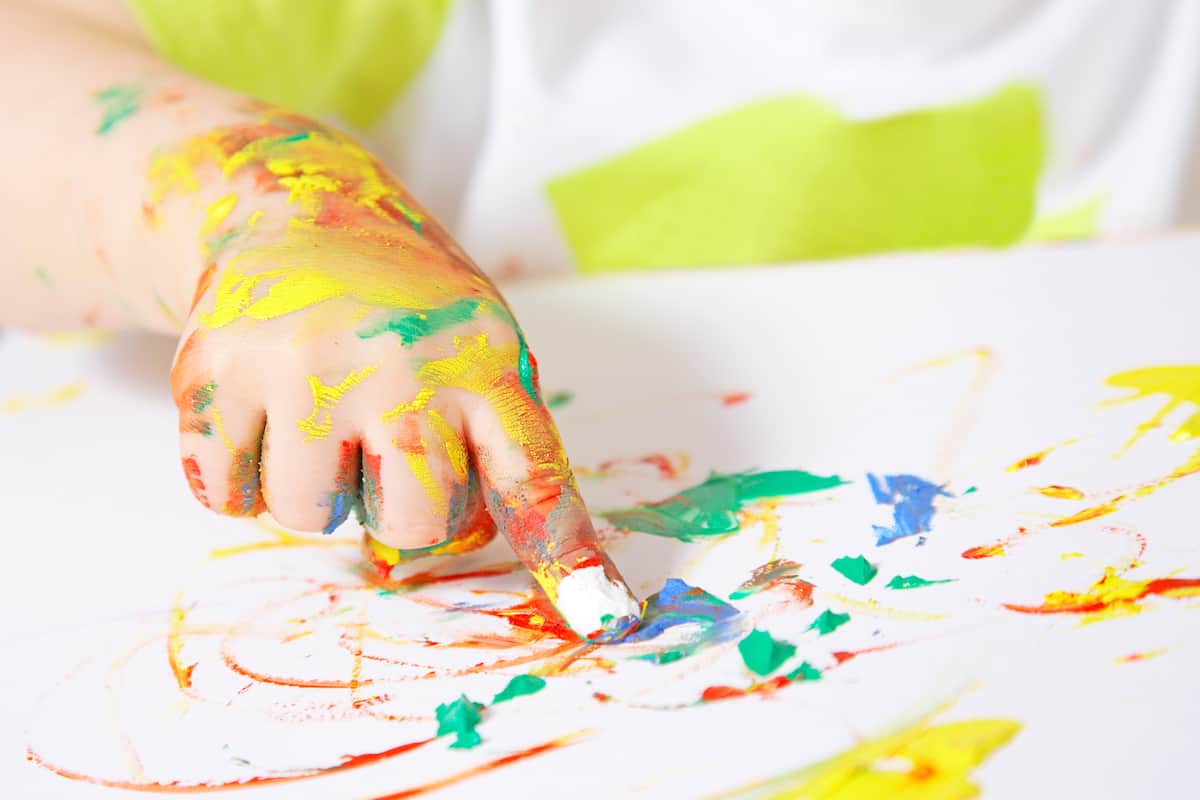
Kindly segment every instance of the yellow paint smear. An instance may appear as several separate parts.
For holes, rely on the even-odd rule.
[[[311,414],[297,423],[299,430],[304,433],[306,442],[325,439],[332,432],[332,419],[331,412],[349,391],[357,386],[377,369],[377,365],[370,365],[359,370],[351,372],[341,381],[334,385],[326,385],[315,375],[308,376],[309,387],[312,395],[313,409]]]
[[[382,423],[389,424],[395,422],[405,415],[423,409],[435,395],[434,389],[426,387],[419,390],[413,400],[401,403],[381,415]]]
[[[896,734],[867,741],[835,757],[787,775],[741,788],[719,797],[744,800],[877,800],[887,798],[919,800],[964,800],[978,796],[979,788],[970,779],[970,774],[994,752],[1009,742],[1021,729],[1020,723],[1003,719],[978,719],[930,726],[922,722]]]
[[[1109,386],[1134,390],[1129,396],[1107,401],[1106,405],[1125,403],[1157,395],[1165,395],[1166,401],[1162,407],[1146,421],[1138,425],[1134,433],[1117,454],[1124,453],[1149,431],[1160,426],[1167,416],[1186,403],[1200,408],[1200,365],[1152,367],[1132,370],[1116,374],[1108,378],[1106,382]],[[1200,436],[1200,410],[1198,410],[1183,421],[1168,437],[1174,441],[1186,441]]]
[[[82,382],[73,382],[46,392],[31,394],[15,394],[0,399],[0,415],[17,415],[68,403],[78,398],[84,391],[86,385]]]
[[[468,455],[464,439],[459,432],[452,427],[439,412],[431,408],[428,413],[428,421],[431,429],[438,439],[447,456],[453,470],[460,479],[466,480],[468,471]]]
[[[202,234],[211,234],[226,220],[238,203],[238,197],[236,193],[228,193],[206,206],[206,215],[200,229]]]
[[[1072,487],[1057,485],[1051,485],[1037,488],[1037,491],[1044,496],[1061,499],[1079,500],[1084,499],[1085,496],[1083,492]]]

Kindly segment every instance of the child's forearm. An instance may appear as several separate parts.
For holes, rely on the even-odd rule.
[[[176,71],[139,46],[63,16],[0,1],[0,103],[10,121],[0,131],[0,170],[6,190],[0,193],[0,236],[7,248],[0,262],[0,324],[53,328],[89,325],[179,331],[205,260],[198,232],[203,228],[207,207],[233,188],[236,181],[203,186],[186,198],[156,198],[149,171],[156,152],[173,146],[197,132],[254,116],[239,96]],[[282,197],[259,197],[254,202],[283,205]]]

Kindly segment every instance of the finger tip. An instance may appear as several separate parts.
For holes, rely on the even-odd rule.
[[[607,643],[617,641],[634,629],[640,620],[640,608],[636,599],[625,584],[610,577],[602,566],[588,566],[571,572],[562,579],[557,587],[555,605],[571,629],[590,642]]]

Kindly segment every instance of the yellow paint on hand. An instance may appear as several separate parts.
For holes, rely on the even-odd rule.
[[[238,203],[238,196],[234,193],[228,193],[207,205],[205,219],[200,228],[201,234],[211,234],[228,218]]]
[[[725,798],[768,798],[772,800],[878,800],[882,798],[910,798],[914,800],[965,800],[979,795],[979,788],[969,779],[971,771],[979,766],[996,750],[1008,743],[1022,729],[1019,722],[1001,719],[980,719],[946,723],[932,726],[922,722],[898,733],[867,741],[835,757],[789,774],[751,785],[721,796]]]
[[[247,229],[253,229],[264,216],[264,212],[260,209],[252,213],[247,220],[246,225]]]
[[[407,448],[401,448],[404,453],[407,465],[431,501],[433,514],[439,517],[444,517],[448,512],[448,499],[432,470],[426,452],[425,440],[421,439],[417,447]]]
[[[52,407],[70,402],[81,396],[86,386],[83,382],[72,382],[47,392],[35,394],[15,394],[0,399],[0,415],[15,415],[29,412],[42,408]]]
[[[305,437],[306,442],[325,439],[332,430],[332,421],[331,412],[349,391],[357,386],[377,369],[377,365],[370,365],[359,370],[351,372],[341,381],[334,385],[326,385],[315,375],[308,376],[309,387],[312,395],[313,407],[312,413],[306,418],[298,421],[297,425]]]
[[[461,479],[466,480],[468,471],[468,455],[464,439],[459,432],[453,428],[437,410],[431,408],[428,412],[428,419],[431,430],[438,438],[456,475]]]
[[[395,422],[405,415],[423,409],[435,395],[434,389],[426,387],[418,391],[413,400],[399,404],[390,410],[383,413],[381,419],[383,423],[388,424]]]

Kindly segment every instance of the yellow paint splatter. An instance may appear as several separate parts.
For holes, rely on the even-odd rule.
[[[1037,491],[1044,496],[1061,499],[1079,500],[1085,497],[1083,492],[1072,487],[1057,485],[1051,485],[1037,488]]]
[[[1060,559],[1064,561],[1082,558],[1083,557],[1083,553],[1075,551],[1062,553]]]
[[[1108,386],[1131,389],[1133,393],[1125,397],[1107,401],[1107,405],[1124,403],[1161,394],[1167,396],[1167,402],[1150,418],[1137,426],[1133,435],[1119,451],[1118,455],[1127,451],[1148,431],[1160,426],[1167,416],[1185,403],[1200,407],[1200,366],[1164,366],[1137,369],[1115,374],[1106,380]],[[1200,409],[1182,422],[1168,437],[1174,441],[1186,441],[1200,436]]]
[[[382,423],[390,424],[398,420],[406,414],[418,411],[424,408],[435,395],[435,390],[426,386],[419,391],[413,400],[401,403],[381,415]]]
[[[14,415],[26,413],[40,409],[56,406],[71,402],[81,396],[86,386],[83,382],[73,382],[46,392],[31,394],[15,394],[0,399],[0,415]]]
[[[227,218],[237,205],[238,197],[236,193],[228,193],[206,206],[206,215],[200,229],[202,234],[212,234]]]
[[[925,800],[965,800],[979,795],[979,788],[969,779],[971,771],[981,764],[996,750],[1008,743],[1022,728],[1018,722],[1001,719],[978,719],[930,726],[922,722],[896,734],[868,741],[830,759],[786,775],[740,788],[720,797],[727,798],[774,800],[877,800],[881,798],[909,798]]]
[[[297,426],[305,436],[305,442],[325,439],[332,430],[332,419],[331,412],[347,393],[357,386],[377,369],[377,365],[370,365],[359,370],[351,372],[341,381],[334,385],[326,385],[315,375],[307,376],[313,403],[312,413],[306,418],[298,421]]]
[[[466,480],[468,471],[468,455],[464,439],[459,432],[452,427],[439,412],[431,408],[428,413],[428,420],[432,431],[438,438],[456,475],[461,479]]]

